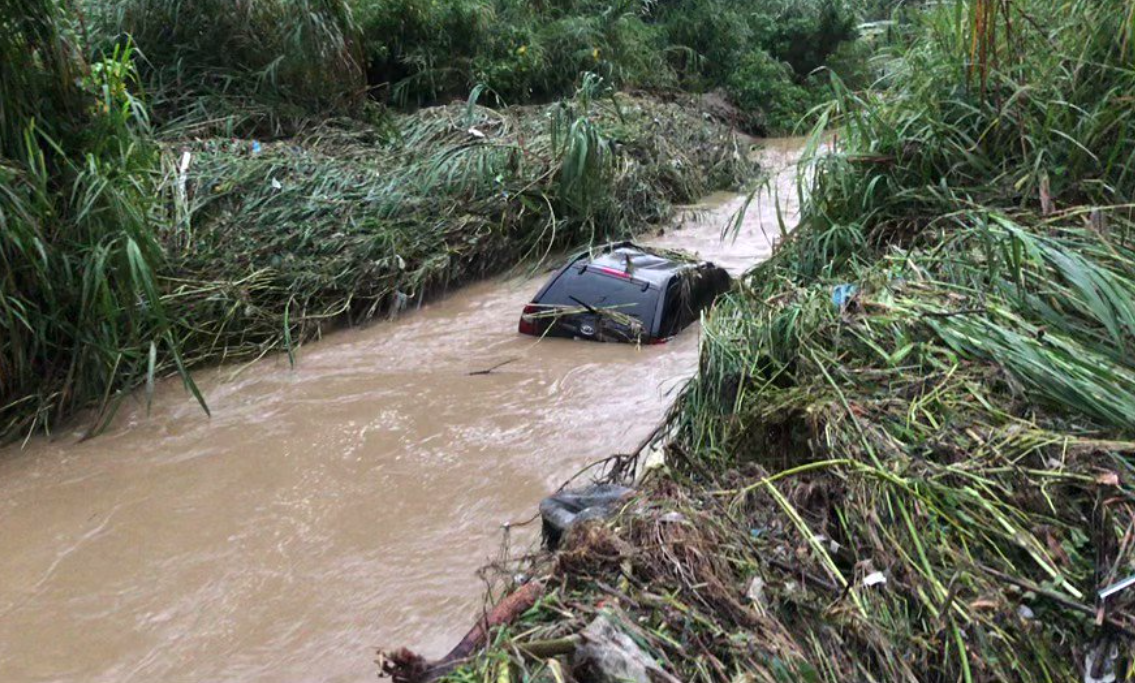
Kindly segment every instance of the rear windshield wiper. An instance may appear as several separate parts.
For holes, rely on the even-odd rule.
[[[597,316],[601,315],[600,311],[579,299],[574,296],[569,295],[568,298],[580,305],[590,313]]]

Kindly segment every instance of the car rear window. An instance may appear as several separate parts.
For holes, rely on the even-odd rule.
[[[642,322],[645,330],[651,330],[659,293],[658,289],[641,282],[605,274],[591,270],[584,270],[585,266],[572,266],[553,282],[537,303],[552,306],[580,307],[581,303],[594,308],[613,308],[619,312],[639,318]]]

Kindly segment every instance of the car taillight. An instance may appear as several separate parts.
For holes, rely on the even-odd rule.
[[[533,315],[539,312],[540,308],[535,304],[527,304],[523,310],[518,327],[518,332],[522,334],[535,335],[539,334],[536,323]]]

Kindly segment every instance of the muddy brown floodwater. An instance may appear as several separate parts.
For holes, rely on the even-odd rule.
[[[533,278],[494,279],[471,285],[394,321],[337,333],[304,349],[295,370],[278,356],[242,369],[222,368],[197,374],[214,412],[209,420],[174,381],[161,386],[149,417],[140,404],[125,408],[110,432],[80,444],[73,432],[0,453],[0,681],[148,682],[153,681],[357,681],[375,678],[374,647],[409,645],[431,656],[445,652],[471,624],[482,597],[476,570],[498,552],[502,523],[530,517],[540,499],[588,462],[639,443],[658,422],[679,386],[695,371],[699,330],[693,327],[665,346],[630,347],[518,336],[517,315],[546,274]],[[742,203],[739,196],[720,193],[651,244],[694,250],[738,273],[768,255],[778,227],[771,201],[752,206],[735,241],[721,242],[721,231]],[[778,171],[781,200],[795,198],[792,181],[800,140],[766,142],[761,165]],[[509,360],[489,375],[468,375]],[[532,531],[513,541],[531,542]]]

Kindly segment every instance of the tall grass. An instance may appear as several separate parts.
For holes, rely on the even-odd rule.
[[[700,373],[674,416],[681,462],[694,473],[756,466],[779,475],[730,489],[735,511],[754,527],[795,530],[759,546],[774,555],[819,535],[839,550],[812,544],[793,563],[850,589],[847,609],[813,620],[794,617],[811,598],[782,596],[770,614],[799,643],[800,670],[823,669],[827,680],[917,678],[933,670],[935,680],[1069,680],[1083,675],[1084,662],[1104,659],[1113,632],[1135,623],[1129,597],[1107,604],[1100,628],[1085,622],[1096,592],[1131,570],[1133,559],[1122,539],[1135,519],[1127,504],[1135,409],[1134,328],[1135,254],[1132,250],[1130,100],[1135,91],[1131,58],[1124,45],[1131,5],[1119,0],[1102,3],[959,3],[927,12],[919,39],[899,48],[888,87],[877,93],[846,92],[820,116],[837,129],[831,152],[820,152],[817,130],[811,168],[800,176],[809,198],[797,231],[708,319]],[[888,581],[880,591],[861,586],[862,572],[879,570]],[[1129,671],[1130,660],[1123,655],[1100,670]],[[855,285],[850,301],[833,299],[837,286]]]
[[[198,131],[221,125],[240,131],[252,130],[269,135],[283,135],[309,120],[328,115],[358,114],[366,96],[361,36],[349,4],[344,0],[119,0],[115,2],[83,1],[84,16],[93,36],[93,49],[100,52],[129,38],[141,53],[140,70],[152,96],[155,109],[167,119],[166,124],[183,130],[192,123]]]
[[[157,273],[163,260],[154,225],[162,212],[155,195],[158,177],[158,150],[146,139],[147,113],[131,91],[136,85],[130,48],[117,49],[99,62],[87,63],[71,40],[65,5],[51,0],[9,3],[3,8],[4,30],[0,36],[0,79],[3,83],[0,209],[0,434],[48,430],[58,417],[106,395],[124,376],[143,377],[153,348],[171,348]]]
[[[82,0],[84,27],[103,50],[130,37],[145,58],[139,65],[157,116],[183,133],[220,129],[276,136],[291,133],[328,113],[357,115],[368,97],[403,108],[442,103],[484,85],[486,102],[499,105],[547,101],[570,96],[584,72],[596,73],[617,87],[671,92],[677,89],[704,91],[729,85],[730,94],[748,89],[749,97],[734,97],[737,104],[760,112],[764,105],[753,93],[788,82],[815,91],[823,86],[808,74],[826,63],[839,46],[854,38],[854,10],[840,0],[784,0],[759,7],[739,0],[568,0],[548,4],[517,0],[273,0],[255,3],[249,0],[112,0]],[[734,72],[762,56],[784,68],[749,72],[740,84]],[[781,101],[776,125],[805,112],[798,99]]]

